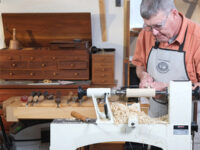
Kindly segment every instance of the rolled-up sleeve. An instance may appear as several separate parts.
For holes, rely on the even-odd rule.
[[[143,40],[144,34],[145,33],[141,31],[141,32],[138,37],[136,44],[136,47],[134,52],[133,59],[132,61],[133,65],[138,66],[145,66],[145,60],[144,45]]]

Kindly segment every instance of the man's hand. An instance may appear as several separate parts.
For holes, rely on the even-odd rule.
[[[168,84],[161,82],[154,81],[152,77],[146,72],[143,72],[141,76],[140,81],[139,87],[142,88],[149,88],[147,87],[152,88],[154,88],[159,91],[165,90],[168,85]]]
[[[198,82],[193,84],[195,85],[191,88],[194,90],[198,85],[200,88],[200,82]]]
[[[154,81],[150,74],[147,73],[145,69],[146,68],[142,66],[138,66],[136,69],[137,76],[140,78],[140,82],[139,87],[142,88],[149,88],[147,87],[151,88],[155,88],[156,90],[160,90],[160,91],[165,89],[168,85],[168,84],[160,82],[158,82]]]
[[[158,91],[162,91],[166,89],[167,86],[168,88],[168,84],[161,82],[155,82],[151,83],[150,87],[153,88],[154,88]]]
[[[150,87],[153,82],[153,78],[146,72],[142,72],[141,74],[139,87],[141,88],[145,88]]]

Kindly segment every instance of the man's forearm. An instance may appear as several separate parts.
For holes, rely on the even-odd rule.
[[[143,75],[143,72],[147,72],[146,71],[144,66],[137,66],[136,69],[136,73],[139,79],[141,79]]]

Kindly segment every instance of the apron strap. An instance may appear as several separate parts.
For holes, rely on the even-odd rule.
[[[159,48],[160,41],[159,43],[159,41],[155,41],[154,49],[155,47],[155,49]]]
[[[184,45],[186,37],[188,27],[187,26],[186,31],[184,37],[183,43],[179,46],[179,50],[177,51],[182,52],[183,52]]]

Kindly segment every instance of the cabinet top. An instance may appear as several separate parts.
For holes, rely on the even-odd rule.
[[[3,13],[2,16],[4,31],[5,41],[7,48],[12,37],[12,32],[14,27],[16,30],[16,38],[20,43],[23,47],[48,47],[52,42],[55,43],[55,41],[59,43],[60,41],[65,43],[65,42],[81,40],[82,41],[87,41],[91,42],[91,14],[89,13]]]

